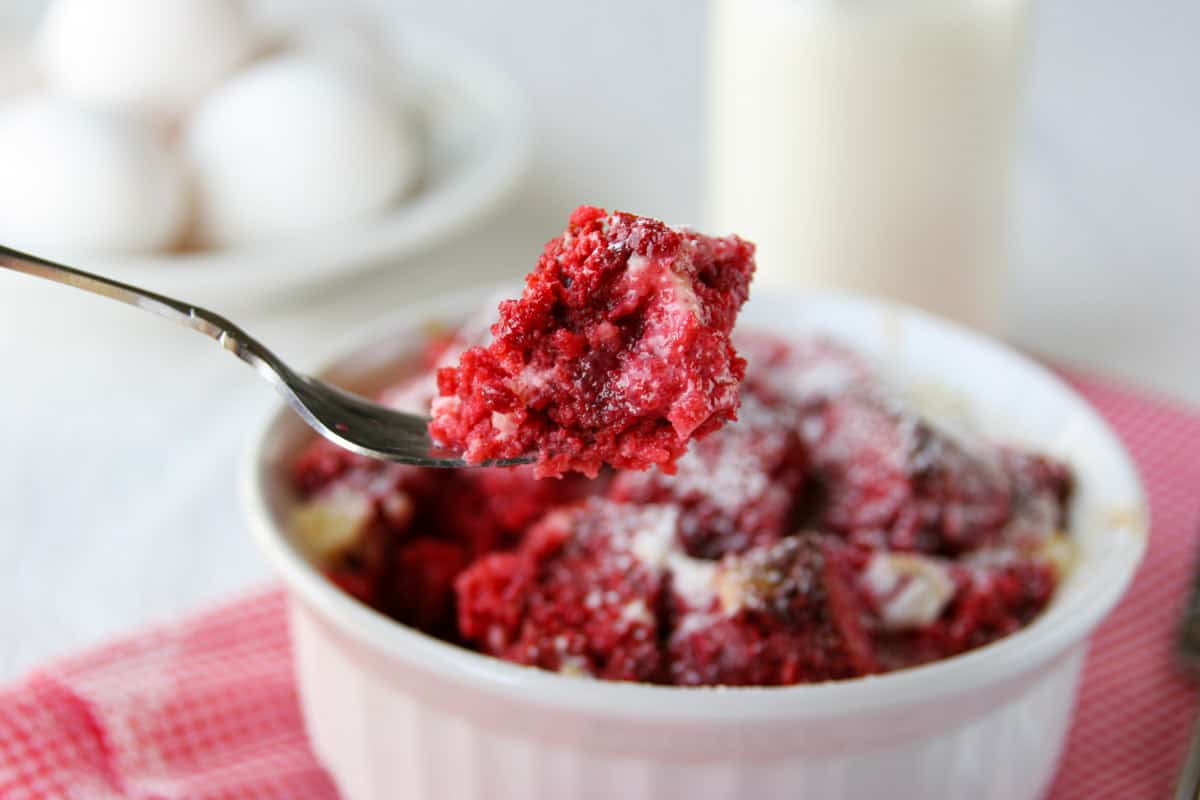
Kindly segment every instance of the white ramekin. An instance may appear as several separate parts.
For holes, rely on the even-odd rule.
[[[958,798],[1032,800],[1045,791],[1062,749],[1089,634],[1124,592],[1146,548],[1147,511],[1135,469],[1115,437],[1095,412],[1055,376],[1010,349],[922,313],[872,300],[823,295],[756,297],[743,312],[740,325],[786,333],[826,331],[872,357],[888,379],[914,399],[967,414],[983,433],[1037,447],[1072,463],[1079,486],[1072,513],[1078,561],[1045,614],[1018,634],[973,652],[920,668],[855,680],[780,688],[685,689],[578,679],[522,667],[454,647],[394,622],[344,595],[312,568],[290,541],[285,522],[295,497],[286,480],[288,462],[311,435],[300,420],[280,407],[252,444],[244,481],[246,510],[255,538],[288,585],[299,692],[312,745],[348,800],[451,798],[458,800],[737,798]],[[426,305],[371,329],[326,374],[363,392],[376,389],[412,360],[425,322],[459,318],[479,299],[477,295]]]

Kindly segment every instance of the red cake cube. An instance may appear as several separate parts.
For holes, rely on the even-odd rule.
[[[816,534],[802,534],[784,539],[770,547],[759,547],[722,560],[716,580],[719,595],[708,610],[687,609],[676,615],[669,643],[670,682],[680,685],[782,685],[853,677],[878,671],[864,623],[867,611],[854,587],[849,548],[836,540]]]
[[[623,469],[671,468],[693,438],[703,437],[735,417],[745,365],[729,339],[737,313],[746,300],[754,267],[753,246],[736,237],[712,238],[643,217],[582,206],[572,214],[567,232],[547,245],[520,298],[503,302],[490,345],[468,348],[456,366],[440,369],[430,432],[438,442],[462,452],[469,464],[536,454],[538,476],[553,476],[573,469],[594,477],[604,464]]]
[[[635,507],[594,499],[580,506],[552,511],[529,531],[518,551],[485,556],[460,575],[456,583],[460,634],[483,651],[518,663],[573,675],[661,683],[663,666],[658,640],[658,612],[666,584],[664,568],[637,557],[637,539],[642,532],[664,529],[666,537],[675,536],[676,511],[659,506]]]
[[[881,542],[894,549],[941,553],[956,553],[986,544],[1009,521],[1013,499],[1011,482],[992,452],[971,453],[951,437],[886,400],[869,393],[853,392],[823,399],[805,426],[813,467],[813,491],[807,501],[812,515],[806,522],[820,528],[848,535],[864,544]]]

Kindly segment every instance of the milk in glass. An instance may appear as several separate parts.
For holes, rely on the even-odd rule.
[[[1029,0],[712,0],[709,90],[709,167],[706,216],[709,230],[737,232],[759,244],[757,284],[832,286],[887,296],[983,327],[991,327],[999,306],[1005,264],[1006,192],[1022,69]]]

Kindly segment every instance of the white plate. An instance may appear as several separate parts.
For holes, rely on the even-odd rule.
[[[358,270],[390,264],[459,233],[497,206],[523,174],[529,155],[529,135],[523,100],[512,82],[496,68],[453,39],[413,24],[396,14],[382,17],[374,31],[396,61],[404,95],[413,97],[426,131],[426,162],[421,186],[411,195],[381,215],[346,226],[319,230],[304,236],[233,249],[166,255],[83,255],[42,252],[82,268],[194,302],[241,310],[267,305],[296,291],[347,277]]]

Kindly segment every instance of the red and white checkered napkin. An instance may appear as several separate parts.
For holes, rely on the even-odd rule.
[[[0,799],[9,800],[136,798],[140,800],[335,799],[336,790],[314,760],[304,737],[292,680],[282,591],[275,589],[163,629],[129,639],[43,669],[0,693]],[[1151,497],[1153,531],[1147,561],[1122,605],[1100,630],[1091,649],[1078,712],[1063,763],[1051,793],[1052,800],[1140,800],[1168,796],[1197,706],[1193,683],[1172,669],[1171,643],[1176,617],[1187,592],[1200,528],[1200,417],[1088,378],[1074,384],[1109,418],[1137,460]]]
[[[233,800],[269,798],[335,799],[338,795],[307,747],[292,678],[283,591],[276,588],[168,627],[122,641],[38,671],[0,694],[0,797],[4,800],[107,800],[114,798],[145,800]]]

